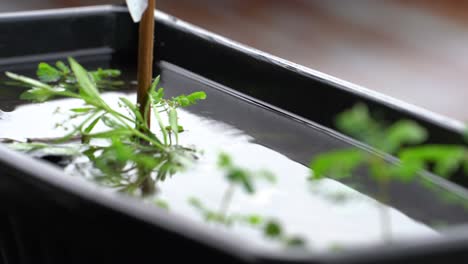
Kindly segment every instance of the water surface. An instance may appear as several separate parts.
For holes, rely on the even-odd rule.
[[[190,197],[197,197],[207,206],[214,209],[219,208],[223,194],[228,186],[223,174],[215,165],[219,152],[225,152],[231,155],[237,165],[254,170],[268,169],[277,177],[277,184],[259,183],[257,193],[252,196],[246,195],[240,188],[236,191],[228,213],[256,214],[277,219],[288,234],[299,235],[305,239],[309,248],[318,251],[340,247],[359,247],[382,242],[378,204],[376,200],[334,180],[325,179],[312,189],[307,180],[309,172],[307,167],[270,148],[256,142],[255,137],[230,124],[189,111],[180,109],[179,121],[187,130],[180,135],[180,144],[185,145],[192,145],[203,152],[198,162],[185,172],[176,175],[159,185],[160,189],[159,197],[168,202],[172,213],[198,221],[204,221],[198,212],[187,202]],[[55,124],[64,122],[67,118],[67,109],[83,106],[79,100],[67,99],[37,104],[27,104],[19,106],[12,112],[3,112],[0,116],[0,137],[21,140],[28,138],[48,138],[63,136],[64,130],[55,128]],[[392,233],[395,238],[438,235],[436,231],[424,224],[409,217],[397,209],[389,207]],[[263,250],[279,247],[278,243],[264,238],[258,231],[244,225],[235,225],[228,229],[234,235]],[[131,100],[135,100],[135,94],[111,92],[102,96],[111,105],[115,105],[119,97],[127,97]],[[327,196],[336,193],[344,194],[348,198],[340,204]],[[210,224],[212,228],[218,229],[223,227]],[[254,111],[251,118],[256,119]]]

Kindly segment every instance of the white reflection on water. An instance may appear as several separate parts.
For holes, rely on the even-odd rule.
[[[276,185],[259,184],[258,192],[253,196],[247,196],[239,189],[235,194],[230,213],[255,213],[280,220],[287,233],[300,235],[307,240],[308,245],[315,250],[326,250],[332,245],[351,246],[362,246],[382,241],[377,204],[375,200],[356,191],[351,188],[333,180],[325,179],[319,183],[320,193],[311,192],[307,184],[308,168],[275,151],[252,142],[252,138],[238,130],[221,122],[206,119],[180,109],[179,117],[180,123],[187,129],[180,137],[181,144],[195,145],[204,152],[198,163],[186,172],[179,174],[160,184],[161,198],[169,202],[170,210],[201,222],[201,216],[187,203],[188,197],[197,197],[211,208],[216,209],[227,186],[222,174],[215,166],[218,154],[222,151],[231,155],[236,164],[253,170],[268,169],[276,175],[277,181]],[[54,124],[66,120],[66,115],[52,114],[59,107],[65,111],[70,108],[82,106],[81,102],[76,100],[59,100],[40,104],[20,106],[0,122],[0,138],[11,138],[21,140],[31,137],[57,137],[63,134],[63,130],[53,128]],[[427,226],[411,219],[397,210],[390,208],[393,236],[399,238],[423,235],[433,235],[437,233]],[[244,226],[234,226],[232,230],[235,235],[247,240],[259,248],[277,247],[276,244],[265,240],[258,232]],[[351,199],[344,203],[335,203],[321,194],[325,192],[341,192]],[[135,95],[127,95],[119,93],[108,93],[102,96],[109,102],[116,102],[118,97],[127,96],[131,100],[135,100]]]

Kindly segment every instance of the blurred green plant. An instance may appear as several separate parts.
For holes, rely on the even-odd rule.
[[[462,165],[468,170],[468,157],[466,147],[453,145],[423,145],[428,136],[426,129],[411,120],[401,120],[389,125],[372,118],[367,107],[363,104],[357,104],[353,108],[338,115],[336,119],[336,126],[342,132],[374,147],[383,153],[372,153],[355,147],[332,151],[315,156],[310,164],[311,172],[309,179],[312,182],[328,177],[339,180],[351,177],[360,169],[375,180],[378,185],[378,194],[382,239],[387,242],[391,242],[391,221],[388,209],[384,204],[388,204],[391,198],[389,194],[389,182],[394,181],[409,182],[417,179],[421,171],[434,167],[434,172],[447,178]],[[399,162],[392,162],[388,160],[387,154],[399,157]]]

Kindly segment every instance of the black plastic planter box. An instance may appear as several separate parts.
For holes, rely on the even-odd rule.
[[[413,184],[393,184],[391,205],[420,221],[442,219],[455,227],[453,231],[437,239],[397,243],[390,245],[338,253],[318,254],[289,251],[267,255],[256,252],[238,241],[211,231],[203,226],[172,216],[161,210],[126,197],[101,192],[92,184],[66,175],[56,167],[10,150],[0,144],[0,263],[154,263],[167,260],[172,262],[203,261],[224,263],[468,263],[468,229],[461,226],[468,218],[467,211],[455,204],[447,204],[420,186]],[[390,120],[410,118],[424,125],[431,133],[430,143],[463,143],[459,124],[384,96],[376,94],[359,87],[238,44],[185,23],[162,13],[157,13],[156,58],[157,74],[161,74],[163,85],[172,93],[189,92],[179,87],[206,91],[211,99],[192,110],[232,124],[254,137],[256,142],[278,151],[303,164],[307,164],[313,155],[329,150],[352,145],[364,148],[369,147],[335,132],[333,125],[334,116],[357,102],[363,102]],[[135,68],[137,29],[124,7],[103,6],[86,8],[20,13],[0,14],[0,71],[32,72],[39,61],[52,61],[73,55],[86,66],[110,66],[131,70]],[[460,175],[451,182],[426,174],[441,187],[463,197],[468,183]],[[10,92],[0,96],[0,108],[6,112],[25,102],[20,101],[17,93]],[[358,179],[370,196],[375,190],[375,183],[363,176]],[[248,118],[253,111],[264,111],[254,120]]]

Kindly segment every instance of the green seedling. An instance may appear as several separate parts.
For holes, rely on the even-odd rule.
[[[228,185],[222,197],[218,210],[214,210],[209,208],[201,201],[197,198],[193,197],[189,199],[189,203],[201,214],[205,221],[220,224],[226,226],[231,226],[235,224],[247,225],[258,230],[267,238],[277,241],[283,245],[288,246],[303,246],[305,243],[301,237],[287,235],[280,222],[274,219],[261,216],[257,214],[247,214],[229,213],[229,208],[232,203],[235,192],[239,189],[248,195],[253,195],[256,191],[255,182],[262,180],[274,184],[275,182],[275,176],[271,173],[267,171],[251,171],[240,167],[234,164],[231,157],[225,153],[221,153],[218,158],[218,166],[224,173]]]
[[[79,91],[79,85],[76,76],[69,66],[62,61],[57,61],[55,65],[53,65],[43,62],[39,64],[36,72],[37,78],[39,81],[50,86],[62,87],[70,91]],[[96,86],[100,90],[114,90],[122,87],[125,83],[118,79],[121,74],[120,70],[114,69],[104,69],[100,68],[94,71],[90,71],[89,74]],[[9,81],[3,82],[7,85],[14,86],[22,86],[30,89],[30,83],[14,79]],[[23,99],[30,100],[40,101],[43,99],[30,95],[29,93],[25,93]]]
[[[388,186],[391,181],[399,181],[407,183],[418,179],[423,185],[432,190],[438,191],[434,184],[419,177],[419,173],[430,170],[439,175],[448,178],[461,168],[468,174],[468,152],[465,145],[422,144],[428,136],[426,130],[411,120],[401,120],[390,125],[387,125],[372,118],[366,106],[362,104],[358,104],[348,111],[344,112],[337,117],[336,124],[339,130],[376,148],[386,153],[397,157],[399,162],[389,162],[384,155],[367,152],[356,148],[342,149],[315,156],[310,165],[312,173],[309,179],[313,182],[326,176],[339,180],[352,177],[358,168],[366,168],[368,173],[378,184],[379,193],[378,200],[384,204],[390,202]],[[391,223],[387,208],[380,206],[382,234],[383,241],[391,242]],[[449,202],[459,203],[466,207],[466,201],[457,195],[441,192],[441,198]]]
[[[99,84],[106,89],[110,83],[102,82],[108,78],[118,77],[121,73],[116,70],[100,70],[88,72],[72,58],[69,58],[69,66],[62,62],[57,62],[56,68],[44,63],[39,64],[38,74],[39,80],[7,72],[8,77],[24,86],[30,87],[21,95],[22,99],[38,102],[42,102],[56,98],[74,98],[83,101],[83,107],[71,109],[70,120],[80,118],[80,122],[74,125],[67,134],[60,138],[46,140],[42,138],[39,143],[32,139],[24,143],[12,142],[11,147],[31,151],[47,151],[63,149],[62,154],[66,154],[70,146],[63,146],[77,140],[81,141],[80,145],[74,145],[73,149],[80,149],[72,153],[74,158],[87,157],[86,163],[92,162],[93,177],[102,183],[129,193],[149,194],[144,187],[145,181],[150,178],[156,181],[161,181],[183,169],[195,159],[197,150],[179,145],[178,136],[183,130],[179,124],[177,109],[181,107],[186,107],[206,98],[206,94],[202,91],[169,99],[164,98],[164,89],[159,87],[159,78],[155,79],[149,91],[147,108],[154,109],[153,114],[158,121],[159,131],[155,132],[151,130],[146,121],[149,117],[141,114],[137,106],[124,97],[120,98],[119,104],[123,111],[118,111],[109,106],[101,96]],[[162,115],[167,115],[168,124],[163,121]],[[105,128],[98,131],[95,128],[99,125]],[[142,170],[147,173],[137,173]],[[108,143],[102,145],[103,140]],[[96,144],[97,140],[102,143]]]
[[[411,161],[398,164],[388,162],[385,156],[367,152],[357,148],[350,148],[348,149],[341,149],[316,156],[310,164],[311,172],[310,181],[319,180],[326,176],[334,179],[341,180],[347,178],[352,177],[358,168],[366,168],[369,176],[373,178],[378,184],[378,194],[382,239],[387,242],[391,242],[391,221],[387,206],[382,205],[390,202],[389,191],[389,185],[390,181],[395,180],[406,182],[413,180],[416,175],[414,170],[415,164]],[[366,106],[362,104],[358,104],[350,110],[338,115],[336,122],[337,127],[343,132],[379,149],[388,154],[397,154],[408,145],[415,144],[420,144],[426,140],[427,134],[426,130],[414,122],[409,120],[402,120],[388,126],[377,121],[372,118]]]

